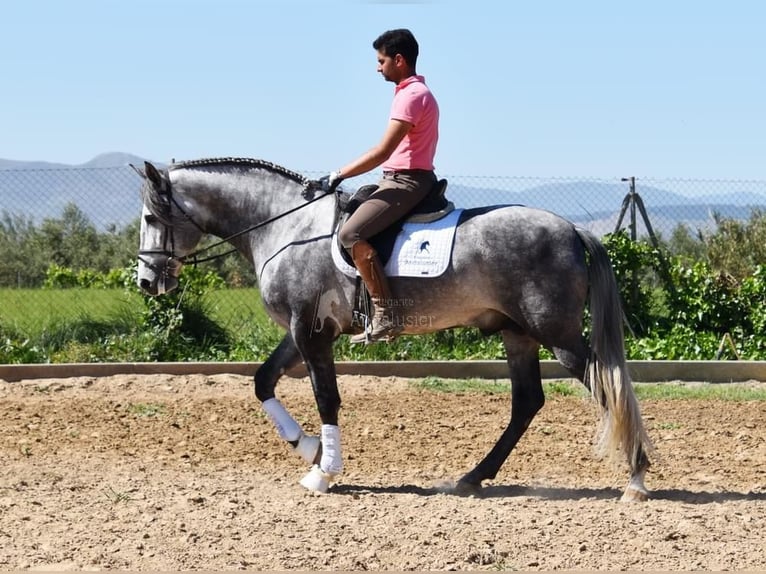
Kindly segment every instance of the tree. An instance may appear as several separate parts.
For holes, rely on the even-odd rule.
[[[745,221],[722,217],[717,213],[713,215],[717,226],[716,232],[705,238],[706,251],[712,268],[721,273],[730,275],[737,279],[741,279],[752,274],[758,265],[766,265],[766,215],[761,209],[754,209],[751,213],[749,220]]]
[[[92,268],[96,253],[99,247],[98,233],[95,227],[75,203],[70,203],[65,206],[61,219],[46,218],[40,228],[40,248],[51,255],[50,261],[64,267],[68,267],[76,270],[84,268]]]
[[[675,256],[689,263],[707,258],[704,238],[699,231],[695,236],[686,224],[679,224],[674,229],[670,239],[667,243],[667,250],[671,256]]]
[[[0,260],[0,286],[7,287],[26,287],[38,285],[44,279],[47,255],[37,248],[37,232],[32,217],[20,215],[12,215],[4,210],[0,222],[0,252],[3,256]]]

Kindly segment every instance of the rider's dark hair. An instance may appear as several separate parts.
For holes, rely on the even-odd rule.
[[[373,43],[373,48],[380,51],[387,56],[393,57],[397,54],[401,54],[404,58],[409,66],[414,71],[416,67],[416,63],[419,51],[419,46],[413,34],[407,29],[396,29],[383,32]]]

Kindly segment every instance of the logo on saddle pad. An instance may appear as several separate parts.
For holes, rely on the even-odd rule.
[[[385,266],[385,274],[390,277],[437,277],[445,272],[450,263],[456,227],[463,209],[455,209],[439,220],[427,223],[406,222],[397,237],[390,257]],[[332,242],[332,256],[337,268],[349,276],[356,276],[356,269],[343,259],[335,236]]]

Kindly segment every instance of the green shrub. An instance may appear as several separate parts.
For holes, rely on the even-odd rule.
[[[139,291],[146,306],[139,315],[137,329],[144,334],[140,338],[145,344],[142,350],[143,360],[158,361],[212,360],[227,356],[231,342],[225,329],[212,319],[206,298],[207,293],[222,286],[223,280],[212,272],[204,272],[193,266],[185,266],[182,271],[177,289],[160,297],[151,297]],[[138,291],[137,284],[133,281],[126,287]]]
[[[20,364],[41,363],[45,362],[47,357],[43,351],[28,338],[25,338],[17,333],[7,330],[0,325],[0,363],[5,364]]]

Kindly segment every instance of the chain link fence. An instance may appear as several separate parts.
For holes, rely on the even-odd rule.
[[[129,166],[98,168],[10,169],[0,169],[0,211],[6,224],[10,215],[32,220],[38,225],[47,219],[61,218],[67,205],[74,204],[79,208],[99,231],[111,230],[116,226],[125,226],[139,217],[141,206],[139,194],[141,180],[136,172]]]
[[[45,306],[46,293],[41,288],[49,264],[81,269],[96,261],[101,270],[126,266],[135,261],[139,217],[141,206],[139,194],[141,179],[129,165],[115,167],[66,167],[51,169],[0,169],[0,323],[9,321],[19,290],[42,291],[33,295]],[[692,236],[715,231],[716,216],[745,220],[766,206],[766,181],[671,179],[640,177],[590,178],[498,177],[439,174],[449,180],[447,195],[459,208],[503,204],[519,204],[551,210],[601,236],[620,228],[629,229],[633,237],[645,237],[650,230],[660,239],[668,239],[679,226],[685,226]],[[248,274],[244,261],[234,254],[235,260],[215,263],[216,269],[240,267],[239,275],[229,272],[228,278]],[[101,313],[97,298],[81,301],[77,312],[84,315]],[[346,181],[346,191],[375,181],[376,173]],[[253,285],[252,277],[229,282],[231,286]],[[225,311],[230,316],[249,316],[234,308]],[[324,174],[306,172],[307,177],[315,178]],[[48,311],[54,315],[58,310],[54,305]]]
[[[647,177],[591,178],[441,175],[449,180],[448,195],[458,207],[473,207],[500,204],[519,204],[551,210],[601,235],[615,230],[622,205],[628,195],[637,194],[642,200],[654,231],[667,236],[681,223],[693,230],[710,228],[714,223],[713,214],[745,220],[754,208],[761,209],[766,203],[766,180],[725,180],[659,179]],[[75,204],[100,232],[135,222],[140,211],[139,187],[141,179],[130,166],[100,168],[0,169],[0,212],[7,223],[8,216],[14,215],[33,220],[37,224],[49,218],[61,218],[66,205]],[[347,180],[344,187],[358,187],[376,180],[375,173]],[[643,220],[639,224],[639,233],[647,232]],[[324,174],[305,172],[306,177],[318,177]]]

